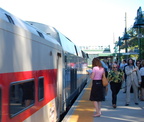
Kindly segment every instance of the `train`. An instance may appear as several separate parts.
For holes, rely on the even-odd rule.
[[[0,8],[0,122],[56,122],[60,121],[61,117],[70,107],[72,103],[82,90],[87,83],[89,77],[86,71],[87,67],[87,63],[88,55],[83,51],[68,38],[60,32],[55,28],[44,24],[35,22],[25,21],[17,17],[4,9]]]

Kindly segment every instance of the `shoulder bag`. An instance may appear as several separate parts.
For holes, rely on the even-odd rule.
[[[104,73],[102,77],[102,82],[103,86],[107,86],[108,84],[108,80],[105,75]]]

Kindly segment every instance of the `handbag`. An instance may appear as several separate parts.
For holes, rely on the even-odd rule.
[[[103,86],[107,86],[108,85],[108,81],[104,73],[102,77],[102,82]]]

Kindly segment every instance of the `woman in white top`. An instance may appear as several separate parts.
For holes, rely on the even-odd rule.
[[[141,98],[140,98],[143,102],[144,100],[144,60],[141,61],[141,65],[142,67],[140,69],[140,73],[142,81],[141,84]]]

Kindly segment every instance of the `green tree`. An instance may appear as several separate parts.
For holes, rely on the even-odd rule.
[[[128,50],[136,52],[139,52],[139,44],[141,48],[141,59],[144,59],[144,36],[141,38],[139,39],[140,41],[139,43],[138,39],[138,34],[141,33],[141,35],[144,35],[144,30],[144,28],[140,28],[138,32],[138,28],[135,29],[131,27],[132,28],[129,28],[127,33],[129,34],[131,38],[128,40]],[[136,58],[140,59],[140,56],[138,55],[131,55],[131,57],[138,57]],[[123,43],[123,45],[119,48],[124,49],[125,47],[125,43]]]

